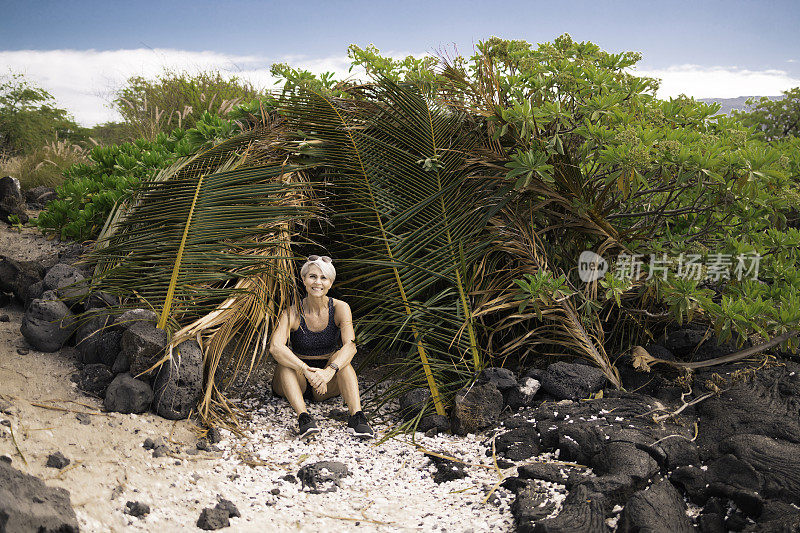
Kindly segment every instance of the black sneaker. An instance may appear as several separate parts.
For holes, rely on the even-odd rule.
[[[305,438],[310,437],[316,434],[320,431],[312,417],[306,412],[299,414],[298,420],[299,432],[298,438]]]
[[[348,424],[348,432],[355,436],[363,438],[374,438],[374,432],[368,423],[363,411],[359,411],[349,417]]]

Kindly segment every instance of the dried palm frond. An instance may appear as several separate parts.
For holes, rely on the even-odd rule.
[[[223,390],[244,367],[249,372],[259,363],[275,317],[294,291],[291,244],[298,231],[317,211],[309,203],[310,189],[301,167],[288,165],[275,154],[286,155],[275,148],[276,138],[274,130],[256,129],[179,162],[143,185],[111,215],[93,255],[97,262],[95,289],[125,297],[134,294],[162,312],[159,325],[173,332],[171,348],[189,338],[197,338],[204,350],[206,391],[198,411],[206,419],[214,417],[213,404],[230,412]],[[225,369],[221,384],[218,379],[220,367]],[[168,351],[161,364],[172,355]]]
[[[531,217],[536,210],[528,211],[528,219],[517,205],[512,209],[504,210],[503,215],[494,219],[492,227],[496,237],[494,251],[508,258],[506,267],[497,269],[480,291],[482,298],[475,317],[499,317],[488,342],[491,350],[494,336],[506,337],[496,352],[499,357],[523,347],[528,349],[534,346],[552,347],[557,346],[561,351],[549,355],[574,354],[589,360],[599,367],[614,386],[621,387],[620,378],[604,349],[604,332],[598,313],[588,314],[582,313],[576,307],[572,297],[553,297],[542,295],[536,312],[521,310],[519,291],[513,280],[542,271],[561,274],[552,270],[546,249],[536,231],[536,221]]]

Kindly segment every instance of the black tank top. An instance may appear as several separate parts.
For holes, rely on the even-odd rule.
[[[308,328],[303,315],[302,308],[300,310],[300,324],[298,329],[290,332],[290,340],[293,352],[299,357],[320,356],[326,355],[336,351],[340,348],[341,338],[340,328],[335,324],[334,313],[333,299],[329,298],[328,311],[328,322],[325,329],[317,332],[312,331]]]

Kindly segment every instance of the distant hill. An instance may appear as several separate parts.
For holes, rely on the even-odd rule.
[[[709,98],[697,99],[700,101],[707,103],[715,102],[721,105],[721,108],[718,114],[729,114],[733,110],[746,110],[746,101],[750,98],[760,98],[760,96],[742,96],[734,98]],[[783,98],[783,94],[779,96],[767,96],[772,100],[777,100]]]

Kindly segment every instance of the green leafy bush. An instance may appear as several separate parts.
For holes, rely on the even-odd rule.
[[[95,147],[88,153],[88,162],[74,165],[65,171],[65,180],[57,190],[58,199],[50,202],[38,218],[38,227],[45,233],[55,234],[64,239],[86,240],[97,235],[115,204],[132,191],[141,181],[154,177],[159,171],[168,167],[179,158],[188,156],[203,148],[217,144],[241,131],[240,124],[206,112],[201,116],[196,128],[185,130],[178,128],[169,133],[158,133],[154,140],[138,139],[134,142],[117,145]],[[253,105],[237,109],[235,117],[249,117]]]
[[[764,135],[765,139],[771,141],[782,139],[788,137],[800,137],[800,86],[783,92],[782,98],[775,100],[765,97],[748,99],[746,103],[748,107],[747,111],[736,111],[732,114],[747,126]]]
[[[86,139],[86,129],[78,126],[65,110],[57,107],[54,98],[50,93],[26,80],[23,75],[11,73],[0,78],[0,154],[8,157],[29,154],[47,144],[63,139],[73,144]]]

